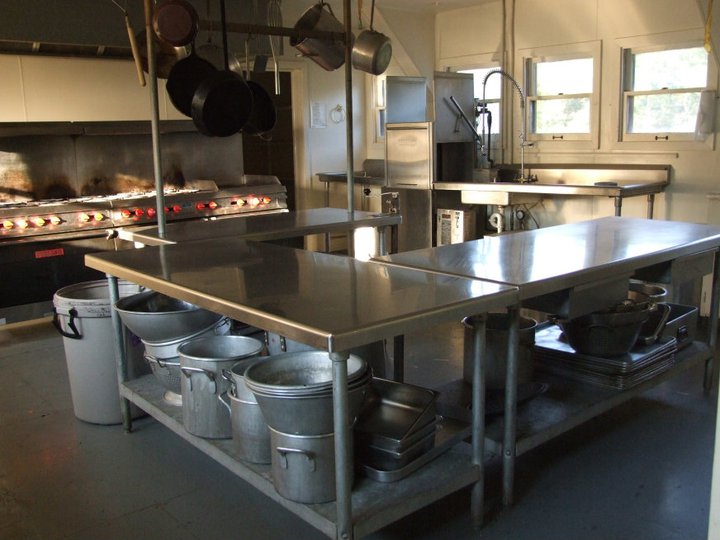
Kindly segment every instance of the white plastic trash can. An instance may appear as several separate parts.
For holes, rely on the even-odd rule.
[[[112,306],[106,279],[75,284],[59,289],[54,296],[54,325],[63,336],[63,340],[74,412],[77,419],[96,424],[118,424],[122,422],[114,342],[114,332],[111,317]],[[149,371],[142,358],[143,347],[138,345],[139,340],[126,331],[126,353],[130,378]],[[120,298],[142,292],[141,286],[120,280],[118,287]],[[133,417],[141,416],[144,412],[132,405],[131,412]]]

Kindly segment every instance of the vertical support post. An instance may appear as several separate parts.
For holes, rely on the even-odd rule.
[[[379,255],[388,255],[386,241],[386,236],[387,226],[382,226],[377,228],[378,242],[378,249]]]
[[[516,453],[517,387],[519,352],[519,306],[514,306],[508,309],[507,363],[506,370],[503,451],[503,506],[510,506],[513,500],[514,470]]]
[[[393,347],[393,380],[396,382],[403,382],[404,378],[404,335],[394,336]]]
[[[352,472],[352,464],[350,459],[352,442],[350,438],[350,430],[347,377],[347,361],[350,355],[346,352],[329,354],[333,370],[333,396],[335,461],[336,501],[336,540],[349,540],[353,538],[351,498]]]
[[[654,211],[654,206],[655,194],[648,194],[647,197],[647,219],[653,219]]]
[[[471,500],[471,512],[473,523],[477,526],[481,526],[483,522],[484,504],[484,468],[485,408],[485,363],[484,359],[486,348],[486,318],[485,314],[472,316],[473,328],[473,352],[474,358],[473,362],[472,389],[472,462],[477,470],[477,479],[472,489]]]
[[[717,366],[716,351],[718,336],[718,318],[720,310],[720,250],[715,252],[712,283],[711,301],[708,325],[708,331],[707,342],[711,350],[712,356],[706,362],[704,380],[704,388],[707,393],[711,391],[717,378]]]
[[[620,196],[615,196],[614,199],[614,204],[615,214],[616,218],[621,216],[622,208],[622,197]]]
[[[345,38],[345,88],[346,130],[347,174],[347,208],[350,219],[353,219],[354,205],[354,160],[353,121],[353,106],[352,99],[353,95],[352,82],[352,42],[350,37],[352,33],[352,25],[351,0],[344,0],[343,4],[344,14]],[[354,248],[351,235],[348,235],[348,256],[354,257]]]
[[[122,385],[127,379],[127,367],[123,325],[119,316],[113,307],[119,299],[119,294],[118,281],[116,277],[106,274],[108,282],[109,296],[111,308],[111,320],[114,333],[114,352],[116,364],[118,382],[118,386]],[[128,400],[121,397],[120,401],[120,405],[123,425],[126,432],[131,432],[132,428],[132,422],[130,410],[130,404]]]
[[[149,84],[151,101],[151,132],[153,156],[153,165],[156,194],[156,205],[159,237],[164,238],[166,234],[165,204],[162,171],[159,125],[158,85],[157,78],[157,61],[155,53],[154,32],[152,25],[153,9],[152,0],[144,0],[146,38],[147,44]]]

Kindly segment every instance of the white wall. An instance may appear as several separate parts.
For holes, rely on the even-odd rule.
[[[696,30],[701,37],[704,20],[696,0],[515,0],[515,50],[534,47],[563,45],[596,40],[602,43],[602,59],[600,113],[600,139],[598,148],[581,151],[552,150],[526,151],[526,162],[565,163],[643,163],[670,164],[673,168],[671,184],[664,194],[656,196],[655,217],[684,221],[705,221],[707,214],[706,192],[717,191],[718,150],[678,150],[650,143],[639,143],[631,145],[617,145],[620,72],[620,38],[653,35],[667,32]],[[478,7],[456,10],[439,14],[436,21],[436,59],[438,70],[447,65],[469,64],[480,58],[502,58],[502,0]],[[603,200],[548,199],[532,212],[543,226],[612,214],[612,205]],[[645,217],[645,199],[639,198],[624,201],[623,215]],[[521,81],[522,75],[517,68],[514,74]],[[518,104],[513,103],[516,116]]]

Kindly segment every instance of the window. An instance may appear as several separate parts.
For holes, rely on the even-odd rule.
[[[535,136],[551,136],[553,140],[563,140],[567,136],[574,139],[589,138],[591,133],[591,103],[593,91],[593,58],[584,57],[565,60],[546,60],[528,59],[526,68],[529,76],[527,108],[528,122],[528,135],[531,140]]]
[[[469,73],[473,75],[474,89],[474,95],[476,106],[476,131],[483,139],[483,157],[490,160],[499,155],[502,146],[501,141],[501,101],[502,77],[498,74],[487,76],[493,71],[499,69],[495,67],[464,69],[458,70],[459,73]],[[483,103],[483,92],[485,101]]]
[[[627,141],[638,140],[673,141],[694,140],[702,93],[708,89],[709,69],[708,54],[699,42],[699,44],[628,48],[622,49],[623,71],[623,123],[622,138]]]
[[[542,145],[570,141],[584,141],[583,146],[589,142],[596,147],[599,143],[599,128],[600,42],[587,42],[564,46],[542,47],[520,51],[524,73],[524,89],[526,93],[526,138]]]

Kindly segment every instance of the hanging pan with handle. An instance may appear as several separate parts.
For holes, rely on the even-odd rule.
[[[199,26],[199,21],[197,13],[192,5],[185,0],[163,0],[156,8],[153,17],[153,27],[155,32],[159,39],[175,47],[183,47],[190,44],[195,38],[197,34]]]
[[[245,43],[245,79],[253,97],[253,104],[250,115],[246,123],[242,129],[242,134],[262,136],[273,129],[277,119],[275,106],[270,95],[263,86],[256,82],[251,80],[251,74],[249,64],[249,37]],[[237,73],[241,68],[237,60],[231,68]]]
[[[229,69],[228,58],[227,33],[225,19],[225,0],[220,0],[224,61],[225,70],[217,71],[204,79],[198,86],[193,96],[191,108],[193,122],[199,132],[205,135],[224,137],[232,135],[240,131],[246,123],[250,116],[253,104],[253,98],[251,90],[242,77]]]
[[[385,72],[389,65],[392,55],[392,47],[390,39],[383,34],[374,30],[373,28],[375,5],[375,0],[372,0],[370,26],[369,30],[363,30],[356,39],[353,45],[351,56],[352,65],[356,69],[375,75],[379,75]],[[362,0],[358,0],[359,10],[362,9]]]
[[[169,98],[176,109],[186,116],[192,117],[192,103],[195,92],[201,83],[218,71],[213,64],[197,55],[195,49],[194,41],[191,47],[191,53],[185,58],[175,63],[170,71],[166,84],[166,88]]]

